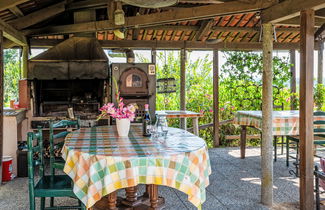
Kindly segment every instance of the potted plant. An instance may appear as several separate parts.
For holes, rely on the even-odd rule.
[[[129,132],[130,127],[130,123],[134,120],[135,116],[135,112],[138,107],[134,104],[125,105],[122,97],[120,97],[119,91],[117,91],[116,96],[118,103],[117,108],[113,103],[109,103],[105,104],[99,109],[101,113],[98,118],[99,119],[103,118],[104,117],[110,116],[116,119],[116,125],[118,133],[119,136],[123,137],[127,137]],[[117,86],[116,82],[115,83]]]

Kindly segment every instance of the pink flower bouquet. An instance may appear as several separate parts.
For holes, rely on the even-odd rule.
[[[128,119],[131,121],[133,121],[135,117],[135,112],[137,108],[137,106],[133,104],[130,104],[126,106],[125,105],[123,102],[123,98],[119,97],[119,94],[117,94],[118,101],[118,105],[116,108],[115,105],[113,103],[109,103],[105,104],[99,109],[101,112],[101,113],[98,118],[99,119],[104,118],[102,117],[110,116],[117,119]]]

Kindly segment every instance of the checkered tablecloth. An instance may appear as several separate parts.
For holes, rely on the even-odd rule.
[[[207,147],[204,140],[184,130],[169,127],[168,136],[164,142],[162,136],[157,139],[142,136],[142,128],[138,126],[131,126],[129,137],[118,137],[115,126],[102,126],[104,127],[83,128],[69,134],[66,138],[63,150],[63,156],[66,161],[64,172],[70,176],[74,183],[74,191],[77,197],[85,204],[87,208],[91,207],[104,196],[118,189],[135,186],[139,184],[155,184],[168,186],[179,190],[187,194],[189,201],[199,208],[206,198],[206,193],[205,189],[209,183],[209,176],[211,172],[210,164]]]
[[[273,111],[273,118],[272,122],[273,130],[273,135],[277,136],[284,135],[284,136],[289,135],[299,135],[299,111],[297,110],[293,110],[291,111]],[[258,129],[262,129],[262,112],[260,111],[238,111],[235,115],[235,117],[233,123],[239,125],[250,126],[254,127]],[[314,116],[314,120],[325,120],[324,116]]]

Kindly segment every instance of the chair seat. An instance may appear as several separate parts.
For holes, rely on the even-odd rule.
[[[66,175],[56,175],[52,176],[43,176],[36,185],[35,188],[35,196],[38,197],[66,197],[64,196],[72,197],[76,197],[72,190],[73,184],[72,186],[72,181],[70,177]]]

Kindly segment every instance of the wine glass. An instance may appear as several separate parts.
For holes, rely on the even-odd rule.
[[[165,137],[167,136],[168,130],[168,124],[167,120],[166,115],[158,115],[158,118],[156,124],[157,130],[159,135],[161,135]]]

